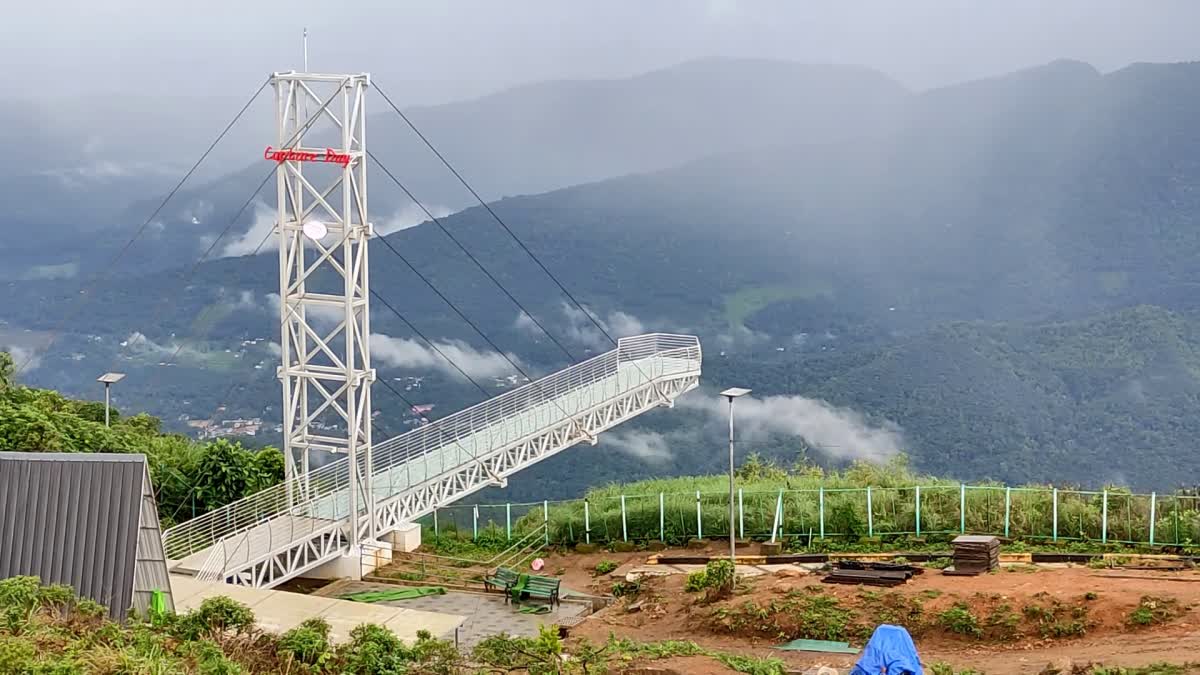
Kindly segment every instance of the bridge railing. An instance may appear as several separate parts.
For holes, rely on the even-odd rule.
[[[699,341],[696,337],[664,334],[650,334],[619,339],[617,348],[468,408],[430,424],[375,445],[372,456],[373,470],[378,473],[406,464],[425,454],[457,444],[460,451],[454,455],[440,453],[441,465],[424,469],[439,473],[492,452],[565,418],[579,414],[654,379],[677,372],[699,369],[701,356]],[[427,479],[422,475],[415,483]],[[479,433],[488,430],[486,438]]]
[[[620,339],[617,348],[376,445],[372,450],[372,475],[387,474],[385,483],[376,486],[376,499],[390,497],[445,470],[490,453],[567,417],[576,415],[659,378],[700,369],[701,351],[697,337],[666,334],[650,334]],[[238,541],[248,555],[257,556],[264,545],[270,549],[298,538],[327,527],[330,521],[348,518],[349,458],[341,459],[171,528],[163,534],[165,551],[169,560],[180,560],[234,535],[248,533]],[[392,471],[438,450],[442,466],[425,465],[418,473]],[[268,525],[269,520],[291,516],[283,529]],[[366,498],[358,500],[360,514],[367,510]],[[236,551],[230,559],[240,559]],[[262,526],[262,532],[250,532]]]

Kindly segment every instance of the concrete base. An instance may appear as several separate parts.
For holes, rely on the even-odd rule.
[[[421,526],[416,523],[407,523],[401,525],[395,530],[386,534],[381,537],[382,540],[390,543],[395,550],[407,553],[417,550],[421,545]]]
[[[344,579],[361,580],[363,576],[372,573],[378,568],[391,563],[393,550],[391,542],[383,541],[364,541],[359,552],[348,553],[306,572],[303,576],[316,579]]]

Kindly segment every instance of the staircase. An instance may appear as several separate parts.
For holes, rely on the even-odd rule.
[[[508,476],[581,442],[597,443],[598,434],[658,406],[672,406],[675,398],[697,386],[701,370],[701,348],[696,336],[650,334],[620,339],[617,348],[374,446],[369,462],[370,490],[360,494],[358,513],[350,513],[350,466],[347,457],[166,530],[163,535],[166,554],[176,572],[193,574],[200,579],[269,588],[347,554],[363,553],[349,551],[351,526],[359,528],[360,538],[373,538],[486,487],[504,484]],[[361,455],[357,469],[361,477],[368,474],[368,459]]]

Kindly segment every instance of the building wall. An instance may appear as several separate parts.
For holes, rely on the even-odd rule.
[[[142,527],[147,507],[146,492],[150,487],[144,455],[0,452],[0,578],[22,575],[38,576],[44,584],[61,583],[73,586],[80,596],[93,599],[109,607],[111,617],[123,620],[134,605],[134,589],[160,583],[169,592],[153,500],[151,489],[148,509],[155,517],[144,534]],[[150,603],[148,591],[138,605],[141,610]],[[149,571],[156,556],[162,573]],[[140,576],[136,571],[141,556],[145,566]],[[158,547],[148,541],[152,530]],[[146,582],[135,584],[135,577],[141,577]]]

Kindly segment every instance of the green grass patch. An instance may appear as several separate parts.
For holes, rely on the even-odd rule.
[[[823,297],[832,299],[834,295],[832,286],[824,283],[815,283],[804,287],[792,286],[766,286],[742,288],[735,292],[724,295],[724,317],[730,328],[737,329],[744,327],[744,321],[755,313],[774,303],[789,300]]]

